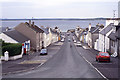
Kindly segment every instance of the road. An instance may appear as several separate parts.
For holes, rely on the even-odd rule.
[[[85,60],[80,53],[81,53],[83,52],[78,52],[78,49],[77,51],[76,47],[73,42],[72,39],[72,35],[68,36],[66,36],[64,43],[61,47],[61,49],[56,53],[58,54],[56,54],[45,63],[41,66],[38,68],[34,70],[22,73],[16,74],[12,74],[4,76],[2,77],[5,78],[104,78],[86,61]],[[69,43],[68,38],[70,38],[71,40]],[[72,47],[69,46],[72,45]]]

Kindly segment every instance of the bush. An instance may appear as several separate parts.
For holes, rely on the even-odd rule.
[[[4,55],[4,52],[7,51],[9,52],[9,56],[11,56],[20,55],[21,53],[22,48],[22,44],[16,44],[10,43],[6,43],[2,45],[5,45],[3,46],[2,47],[2,55]]]

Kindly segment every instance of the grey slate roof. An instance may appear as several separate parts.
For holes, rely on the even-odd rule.
[[[95,27],[91,27],[90,32],[92,33],[95,29]]]
[[[31,25],[30,27],[29,23],[26,22],[25,24],[32,29],[37,32],[44,33],[42,32],[47,32],[41,27],[39,27],[35,25]]]
[[[115,33],[111,32],[109,36],[108,36],[110,39],[115,41],[116,40]]]
[[[49,34],[49,31],[47,30],[50,30],[42,27],[39,27],[40,29],[44,31],[44,33]]]
[[[92,33],[99,33],[100,29],[99,31],[100,27],[98,26],[96,26],[94,30],[93,29]]]
[[[17,31],[15,30],[12,30],[3,32],[5,34],[15,40],[19,42],[20,43],[22,43],[29,40],[30,39],[26,37]]]
[[[111,29],[112,31],[113,26],[114,27],[116,26],[112,23],[110,24],[101,31],[100,34],[106,35]]]
[[[120,39],[120,25],[119,28],[115,34],[116,37]]]

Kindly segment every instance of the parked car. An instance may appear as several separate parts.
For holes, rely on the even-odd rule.
[[[64,38],[60,41],[64,42]]]
[[[70,41],[72,40],[68,39],[69,42],[72,42]]]
[[[82,47],[81,43],[77,43],[76,46],[78,47]]]
[[[101,61],[106,61],[110,62],[110,55],[106,52],[99,52],[99,53],[96,57],[96,61],[100,62]]]
[[[74,44],[75,43],[78,41],[74,40]]]
[[[82,42],[78,41],[77,44],[80,44]]]
[[[47,54],[47,49],[41,49],[40,54],[41,55],[47,55],[48,53]]]
[[[67,33],[68,37],[70,34],[71,33]]]

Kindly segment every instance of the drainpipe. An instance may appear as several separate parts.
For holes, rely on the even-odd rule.
[[[104,35],[104,53],[105,51],[105,34]],[[104,28],[104,33],[105,33],[105,29]]]

